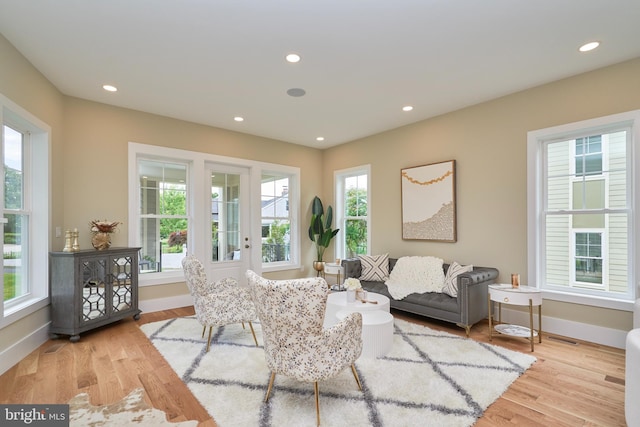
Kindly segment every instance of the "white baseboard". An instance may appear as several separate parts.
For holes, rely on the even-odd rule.
[[[176,308],[184,307],[193,305],[193,299],[190,294],[186,294],[177,296],[139,301],[139,308],[143,313],[148,312],[152,312],[166,310]]]
[[[49,332],[50,322],[47,322],[46,324],[33,331],[6,349],[0,353],[0,375],[4,373],[14,366],[49,339]]]
[[[545,316],[543,312],[542,319],[542,329],[544,334],[556,334],[565,337],[573,338],[594,343],[622,349],[626,348],[625,347],[627,331],[609,328],[557,318]],[[529,324],[529,314],[526,312],[510,309],[504,306],[502,308],[502,321],[525,326]],[[534,328],[537,328],[538,322],[536,311],[534,309]]]

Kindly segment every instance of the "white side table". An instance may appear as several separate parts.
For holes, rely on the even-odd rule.
[[[493,331],[493,326],[492,301],[497,302],[499,311],[498,322],[495,326],[495,329],[502,334],[518,337],[528,338],[531,343],[531,351],[534,352],[534,337],[538,335],[538,342],[541,343],[541,329],[542,317],[541,312],[542,298],[540,290],[536,288],[528,286],[521,286],[514,288],[509,284],[497,284],[488,286],[489,324],[489,340],[492,341]],[[501,304],[508,304],[529,307],[529,315],[530,323],[528,328],[522,326],[506,324],[501,324]],[[538,327],[537,332],[534,328],[533,317],[533,307],[538,306]]]
[[[334,263],[326,263],[325,261],[323,273],[326,280],[326,275],[332,275],[336,276],[336,285],[341,285],[341,278],[343,274],[343,268],[340,264]]]

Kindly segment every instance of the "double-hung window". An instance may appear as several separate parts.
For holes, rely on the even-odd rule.
[[[639,140],[640,113],[632,112],[533,132],[529,133],[528,151],[529,173],[529,280],[548,292],[545,297],[600,306],[623,307],[618,302],[631,301],[635,298],[634,277],[638,241],[636,235],[638,202],[633,189],[639,187],[632,172],[639,161],[633,156]]]
[[[370,195],[369,191],[370,185],[370,166],[367,165],[345,170],[335,172],[336,197],[336,227],[340,229],[336,241],[336,257],[347,258],[370,253],[371,236],[370,211]]]
[[[2,182],[0,193],[1,225],[0,229],[3,257],[0,279],[0,289],[3,295],[3,303],[0,307],[0,326],[10,323],[35,311],[48,304],[49,200],[49,127],[26,111],[0,95],[0,121],[2,128],[0,135],[1,178]]]

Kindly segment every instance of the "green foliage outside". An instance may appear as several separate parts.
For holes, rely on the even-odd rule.
[[[288,234],[290,227],[289,223],[282,223],[276,220],[270,226],[270,230],[269,235],[266,240],[267,243],[272,244],[285,244],[285,236]]]
[[[16,273],[5,273],[4,276],[4,296],[3,294],[4,300],[2,301],[7,301],[16,297],[15,283],[16,283]]]
[[[361,254],[366,254],[367,248],[367,225],[365,220],[353,219],[347,219],[345,226],[345,242],[347,250],[347,255],[349,258]],[[346,191],[346,214],[348,218],[361,217],[366,217],[368,212],[367,191],[363,189],[351,188]]]

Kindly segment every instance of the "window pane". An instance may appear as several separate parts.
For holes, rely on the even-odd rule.
[[[23,209],[23,134],[5,125],[4,128],[4,142],[3,153],[4,175],[5,209]]]
[[[367,253],[367,221],[358,219],[347,219],[346,221],[345,234],[347,250],[347,257],[350,258]]]
[[[290,261],[290,248],[291,222],[289,204],[289,177],[276,174],[263,174],[261,178],[261,222],[263,231],[262,242],[262,263],[268,263],[275,262]]]
[[[27,272],[28,268],[27,262],[28,258],[27,233],[28,229],[28,216],[5,213],[5,217],[8,221],[4,226],[3,258],[4,274],[4,302],[26,295],[30,292]]]
[[[140,196],[140,238],[141,246],[140,273],[146,273],[172,271],[181,269],[181,261],[186,252],[188,229],[186,181],[187,177],[187,167],[183,164],[145,160],[141,160],[139,164]]]
[[[239,204],[240,192],[240,175],[220,172],[213,172],[211,178],[211,211],[212,219],[211,223],[212,253],[212,261],[224,261],[239,260],[241,255],[240,247],[241,239],[239,226],[240,222],[240,208]]]

